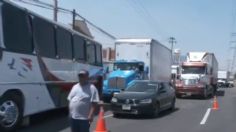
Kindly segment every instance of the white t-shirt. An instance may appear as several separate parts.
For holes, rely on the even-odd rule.
[[[70,93],[69,94],[67,99],[69,100],[69,108],[70,116],[74,119],[87,120],[88,118],[88,117],[92,102],[96,102],[95,103],[99,102],[99,99],[98,92],[95,86],[91,84],[88,84],[84,86],[82,86],[78,83],[75,85],[74,85]]]

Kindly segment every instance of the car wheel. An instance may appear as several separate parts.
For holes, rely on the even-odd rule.
[[[177,98],[181,98],[182,96],[179,94],[176,95]]]
[[[153,118],[158,117],[160,110],[160,106],[158,102],[154,107],[153,114],[152,112],[152,117],[155,117]]]
[[[6,94],[8,95],[4,95],[0,100],[0,115],[2,115],[0,119],[0,130],[8,132],[10,131],[14,131],[20,124],[22,120],[23,116],[23,111],[21,99],[16,95],[14,94]]]
[[[170,108],[173,112],[175,109],[175,105],[176,99],[174,98],[171,103],[171,108]]]

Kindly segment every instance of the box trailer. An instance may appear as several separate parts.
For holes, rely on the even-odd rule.
[[[103,97],[110,99],[114,93],[119,92],[123,89],[127,88],[135,80],[148,80],[157,81],[170,82],[171,78],[171,50],[157,41],[153,39],[118,39],[115,43],[115,57],[116,55],[114,66],[114,71],[110,73],[104,83],[103,93]]]

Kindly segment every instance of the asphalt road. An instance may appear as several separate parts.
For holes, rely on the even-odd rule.
[[[208,99],[206,100],[194,98],[187,98],[177,99],[175,111],[170,111],[162,112],[159,117],[155,118],[146,117],[138,116],[123,116],[119,118],[115,118],[111,115],[112,113],[108,110],[105,114],[107,128],[112,132],[161,132],[231,132],[236,130],[236,88],[232,88],[228,89],[219,89],[217,99],[219,103],[219,110],[208,109],[212,107],[213,99]],[[67,114],[66,110],[57,110],[38,115],[33,117],[31,125],[27,127],[19,129],[19,132],[70,132]],[[96,123],[96,117],[94,122],[91,127],[91,131],[94,130]]]

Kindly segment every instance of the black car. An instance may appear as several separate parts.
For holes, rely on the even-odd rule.
[[[111,101],[111,108],[113,112],[114,116],[118,116],[120,114],[136,114],[134,115],[142,114],[146,114],[154,116],[156,116],[160,113],[158,112],[169,109],[174,109],[175,107],[175,91],[171,86],[169,83],[155,82],[151,81],[137,80],[130,86],[124,91],[118,94],[115,94]]]

